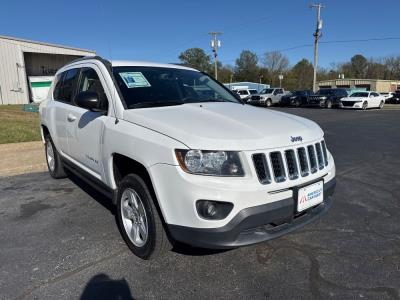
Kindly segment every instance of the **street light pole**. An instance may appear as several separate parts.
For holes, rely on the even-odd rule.
[[[316,92],[317,90],[317,82],[316,84],[317,79],[317,75],[318,55],[318,41],[321,36],[322,23],[321,16],[321,8],[323,8],[322,4],[320,3],[318,4],[312,4],[311,3],[310,8],[316,8],[317,10],[317,21],[316,30],[314,34],[313,33],[314,39],[314,57],[313,84],[313,91]]]
[[[280,82],[279,86],[281,89],[282,85],[283,76],[281,73],[278,77],[279,78],[279,82]]]

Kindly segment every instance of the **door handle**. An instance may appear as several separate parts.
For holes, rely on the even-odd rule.
[[[73,114],[68,114],[67,116],[67,120],[70,122],[72,122],[76,120],[76,116],[72,115]]]

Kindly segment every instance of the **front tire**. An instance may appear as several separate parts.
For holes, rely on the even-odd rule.
[[[365,101],[364,101],[362,106],[362,110],[366,110],[368,107],[368,103]]]
[[[48,169],[49,172],[52,177],[56,179],[59,179],[67,177],[64,169],[62,161],[60,155],[55,147],[50,135],[45,136],[45,149],[46,161]]]
[[[272,100],[271,99],[267,99],[265,103],[267,104],[265,104],[267,108],[268,107],[271,107],[272,105]]]
[[[329,109],[333,108],[332,107],[332,101],[331,100],[327,100],[325,104],[325,107]]]
[[[384,105],[384,101],[381,101],[379,107],[379,109],[383,109]]]
[[[126,243],[132,252],[137,256],[143,259],[153,259],[162,255],[172,248],[168,238],[158,211],[154,203],[154,200],[148,187],[142,178],[135,174],[130,174],[123,178],[119,185],[117,203],[117,221],[122,235]]]

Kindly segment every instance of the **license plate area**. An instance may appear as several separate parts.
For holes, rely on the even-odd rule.
[[[300,213],[306,210],[323,202],[324,196],[323,197],[324,184],[323,179],[319,181],[315,182],[305,186],[299,187],[295,190],[294,198],[296,205],[296,212]]]

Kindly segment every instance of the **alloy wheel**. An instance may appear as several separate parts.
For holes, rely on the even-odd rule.
[[[56,170],[55,169],[55,159],[54,150],[51,142],[47,142],[46,145],[46,157],[49,169],[52,171]]]
[[[124,228],[129,238],[135,246],[140,247],[146,244],[148,237],[148,222],[146,213],[145,208],[141,199],[139,195],[132,189],[128,188],[123,192],[121,202],[121,214]]]

